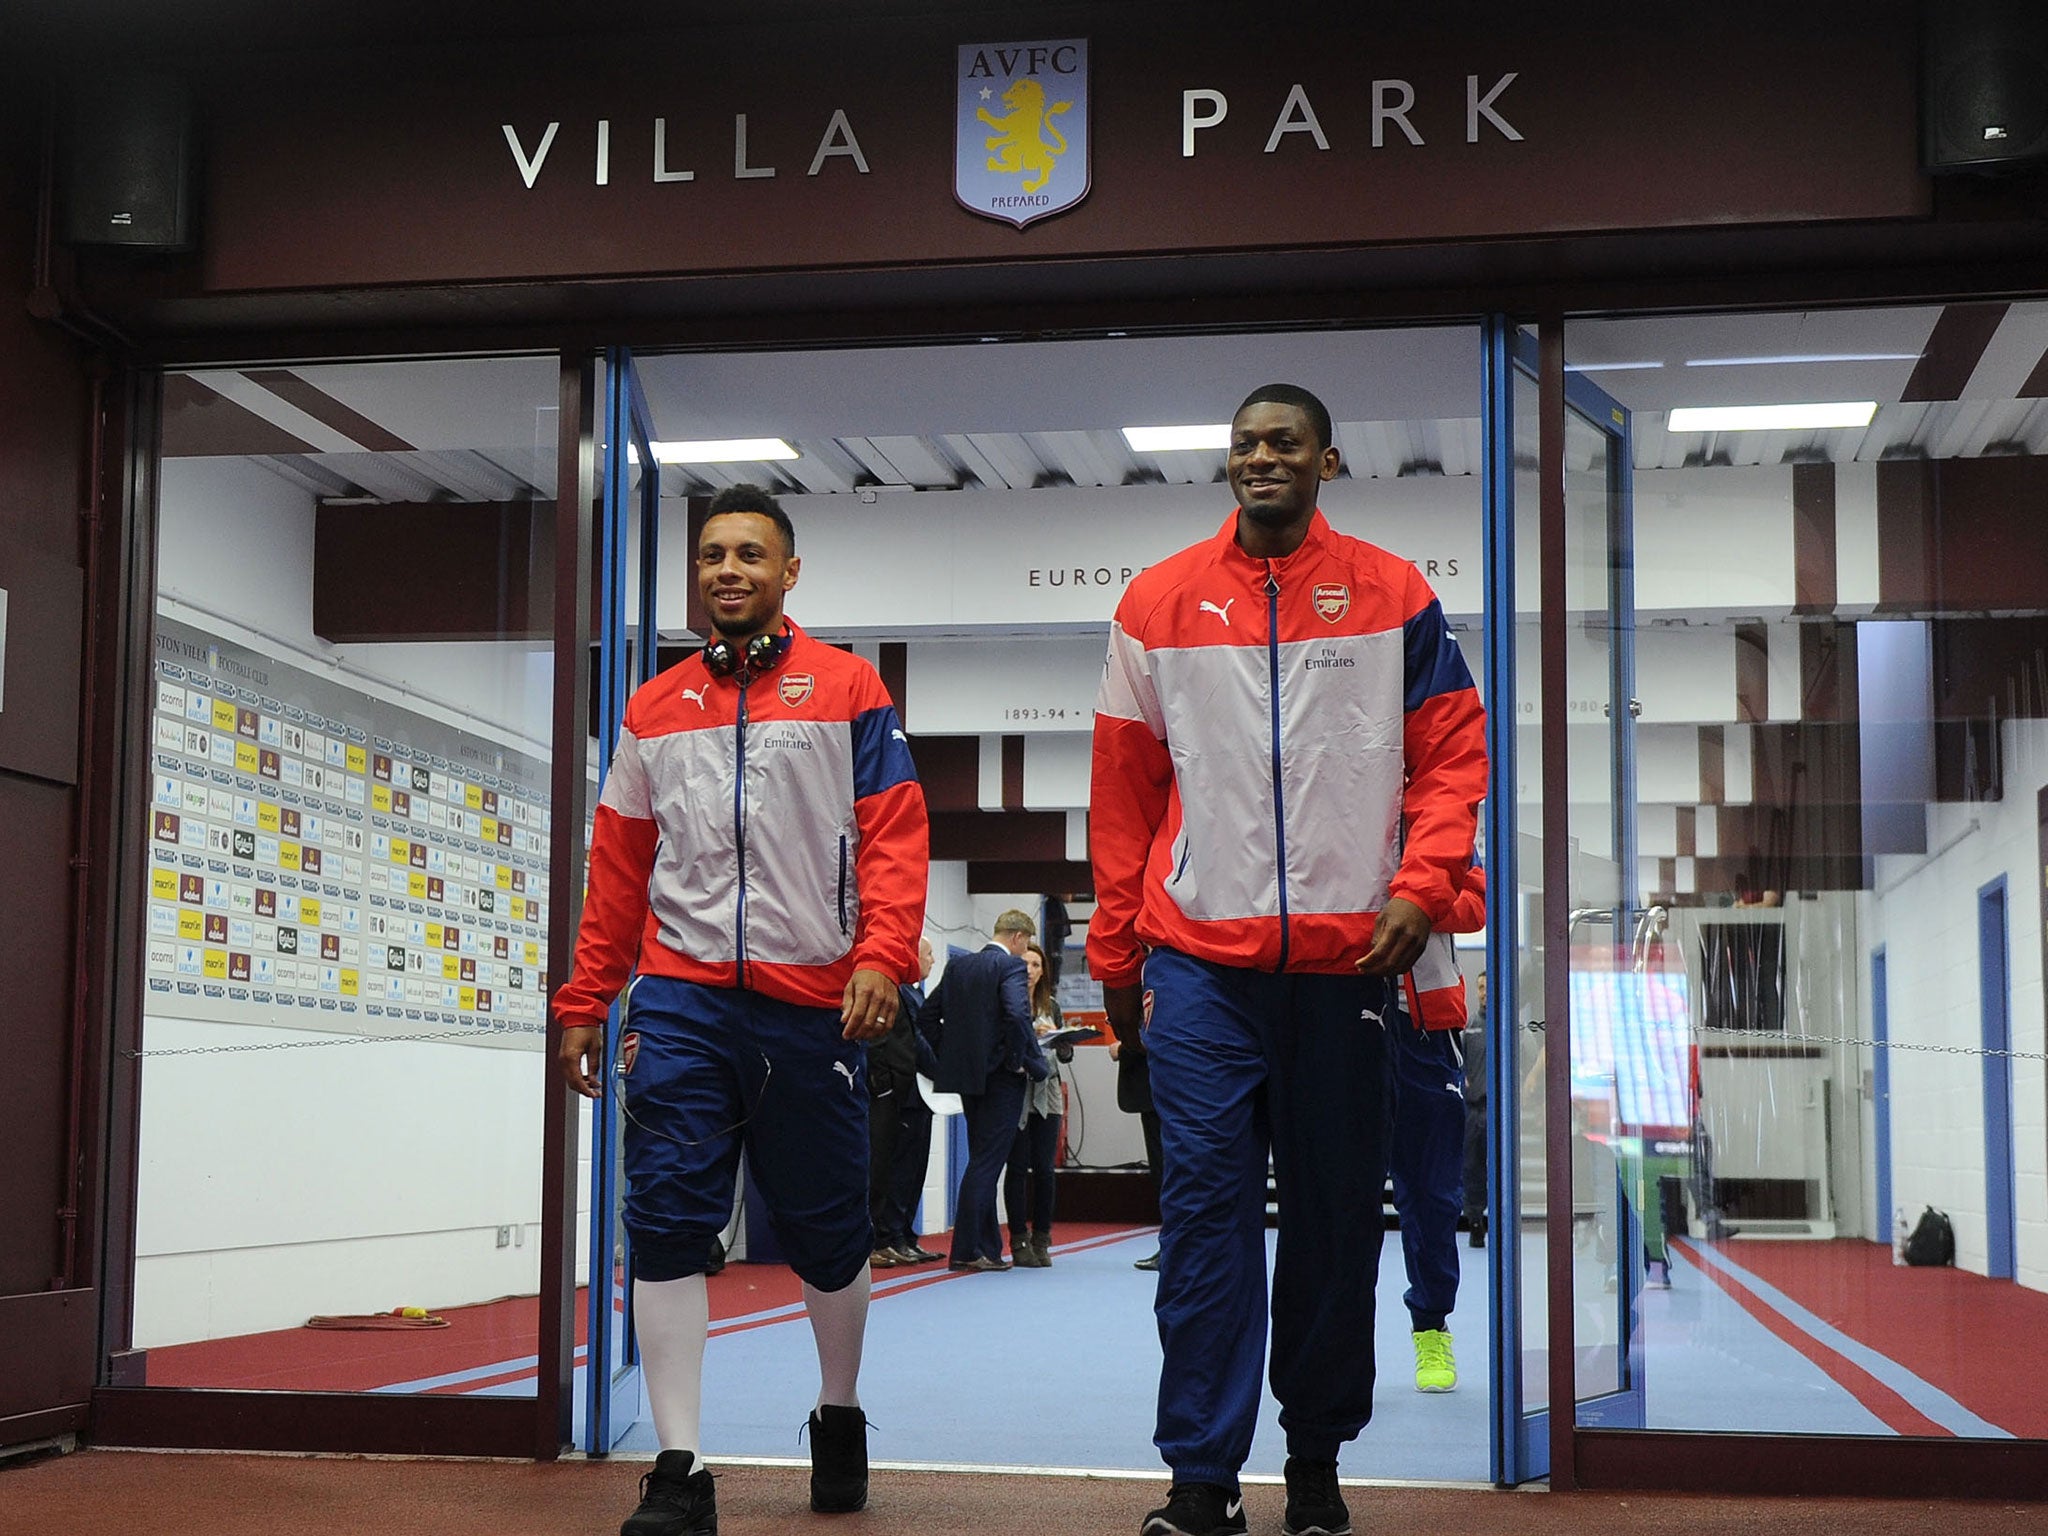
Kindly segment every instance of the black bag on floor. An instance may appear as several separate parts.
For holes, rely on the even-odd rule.
[[[1955,1244],[1952,1224],[1945,1214],[1928,1206],[1917,1220],[1905,1243],[1904,1258],[1907,1265],[1929,1267],[1950,1265],[1954,1262]]]

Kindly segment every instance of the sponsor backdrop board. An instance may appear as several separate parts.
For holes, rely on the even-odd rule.
[[[548,766],[540,760],[162,616],[157,627],[148,864],[147,1011],[155,1016],[389,1036],[431,1034],[502,1047],[540,1049],[545,1038]]]

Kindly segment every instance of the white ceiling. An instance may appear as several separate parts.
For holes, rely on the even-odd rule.
[[[659,439],[781,436],[801,454],[787,463],[664,468],[663,494],[684,495],[751,478],[801,493],[840,494],[871,486],[1022,489],[1051,484],[1110,486],[1146,480],[1201,484],[1221,479],[1222,452],[1132,453],[1119,426],[1224,421],[1251,386],[1282,379],[1313,389],[1331,405],[1349,475],[1375,478],[1417,473],[1476,474],[1480,468],[1478,327],[1448,327],[1163,338],[1120,338],[787,352],[645,355],[636,360]],[[1566,331],[1569,363],[1633,411],[1637,467],[1870,460],[1902,453],[1940,458],[1999,452],[2048,453],[2048,402],[2015,397],[2048,348],[2048,302],[2010,307],[1958,401],[1899,403],[1942,310],[1938,307],[1572,322]],[[557,363],[541,357],[298,366],[299,377],[414,446],[410,452],[372,452],[232,370],[194,376],[321,451],[267,457],[270,466],[324,497],[496,499],[553,492]],[[1870,427],[1810,433],[1670,434],[1662,423],[1673,406],[1871,399],[1881,406]]]

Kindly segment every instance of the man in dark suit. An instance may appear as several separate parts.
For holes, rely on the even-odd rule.
[[[1023,952],[1037,930],[1030,916],[1013,908],[997,917],[993,941],[976,953],[952,948],[938,988],[919,1011],[917,1026],[937,1056],[936,1088],[961,1094],[969,1142],[969,1159],[957,1193],[949,1269],[988,1272],[1007,1270],[996,1208],[997,1187],[1022,1116],[1027,1078],[1042,1078],[1050,1071],[1034,1036]]]
[[[931,940],[922,937],[919,944],[920,984],[900,986],[901,1004],[889,1035],[868,1043],[867,1075],[870,1097],[871,1211],[875,1232],[872,1267],[888,1267],[934,1261],[941,1256],[920,1246],[910,1228],[928,1165],[932,1114],[917,1088],[917,1073],[935,1077],[938,1064],[914,1024],[926,998],[921,980],[929,977],[936,963]]]

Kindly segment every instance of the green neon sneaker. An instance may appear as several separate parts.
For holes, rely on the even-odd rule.
[[[1452,1336],[1447,1330],[1421,1330],[1413,1333],[1415,1356],[1415,1387],[1418,1392],[1441,1393],[1453,1391],[1458,1383]]]

